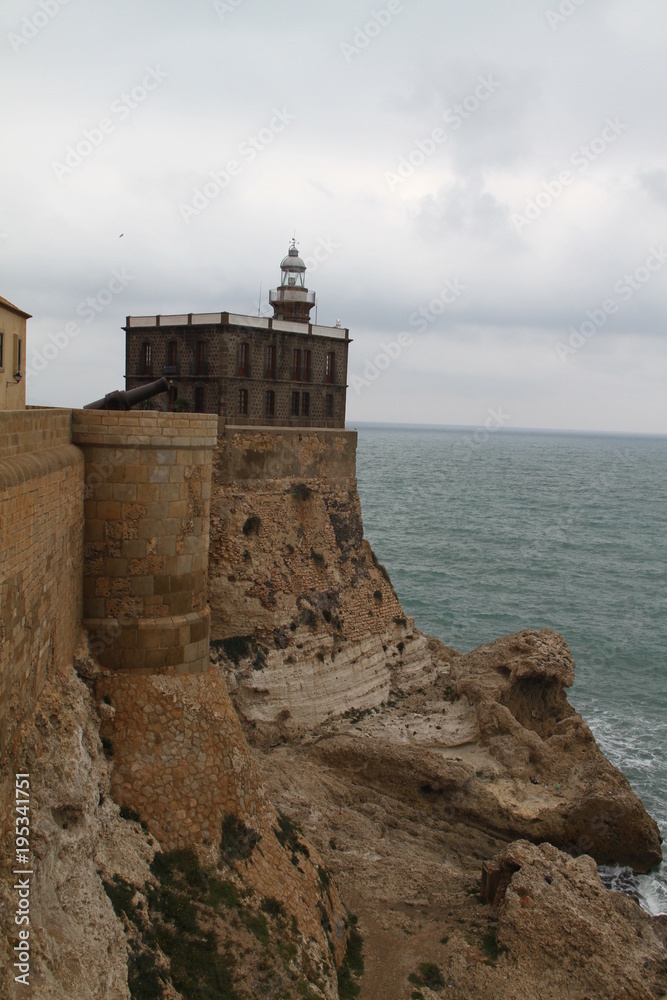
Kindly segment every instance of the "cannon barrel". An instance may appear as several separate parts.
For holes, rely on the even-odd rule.
[[[153,382],[128,390],[116,390],[93,402],[87,404],[82,408],[89,409],[120,410],[128,410],[132,407],[170,389],[170,382],[164,377]]]

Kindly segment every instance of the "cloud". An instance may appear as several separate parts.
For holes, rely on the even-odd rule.
[[[2,160],[3,189],[11,194],[0,211],[0,293],[33,313],[29,336],[37,349],[73,318],[80,302],[105,287],[113,270],[126,268],[135,278],[39,378],[39,401],[78,405],[123,384],[123,322],[127,314],[228,309],[252,313],[278,277],[278,265],[294,230],[306,256],[324,238],[339,246],[310,277],[321,323],[341,319],[351,330],[353,367],[376,342],[410,328],[410,317],[439,294],[446,280],[464,282],[467,293],[429,327],[428,362],[390,371],[364,398],[350,400],[350,413],[425,421],[478,423],[478,410],[510,397],[515,420],[527,426],[638,427],[667,433],[667,404],[655,373],[665,370],[667,273],[659,272],[616,313],[573,363],[551,368],[553,345],[613,293],[615,283],[635,271],[664,234],[667,172],[662,139],[665,67],[660,52],[667,14],[660,0],[646,0],[640,15],[629,0],[588,1],[554,28],[546,15],[559,1],[456,4],[451,0],[401,0],[400,11],[376,31],[367,24],[387,4],[295,0],[287,7],[264,0],[242,0],[222,9],[209,2],[186,6],[176,0],[98,5],[72,0],[17,49],[9,37],[26,31],[40,4],[14,0],[0,12],[5,91],[21,96],[4,110],[13,153]],[[241,167],[187,224],[180,209],[232,161]],[[105,117],[114,125],[70,173],[58,177],[52,165],[98,129]],[[610,117],[628,126],[583,168],[573,168],[572,156],[598,139]],[[385,177],[405,159],[414,164],[438,128],[445,137],[393,188]],[[137,101],[146,72],[158,66],[164,77],[159,86]],[[538,198],[545,208],[519,231],[513,219]],[[277,109],[294,116],[287,128],[267,136]],[[547,195],[567,168],[575,179],[547,203]],[[340,46],[369,38],[348,61]],[[37,402],[37,385],[28,384],[28,398]]]

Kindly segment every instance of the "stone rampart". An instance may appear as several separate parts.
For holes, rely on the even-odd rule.
[[[4,412],[0,421],[0,753],[6,749],[20,720],[29,713],[50,674],[69,665],[80,633],[83,523],[83,457],[70,438],[70,410],[33,410]]]
[[[121,412],[78,410],[72,414],[72,434],[85,456],[84,623],[91,637],[91,649],[104,666],[117,670],[131,670],[149,673],[193,673],[208,669],[209,616],[207,594],[211,461],[217,428],[217,416],[202,414],[170,414],[148,411]]]
[[[356,432],[339,430],[221,428],[214,456],[209,567],[209,596],[212,640],[220,647],[220,662],[227,666],[227,680],[238,711],[251,724],[303,729],[351,709],[378,707],[397,683],[417,684],[432,667],[429,649],[404,614],[388,576],[365,540],[356,479]]]
[[[243,427],[225,425],[222,419],[219,424],[215,464],[215,482],[220,483],[252,484],[291,477],[300,480],[318,479],[333,482],[352,479],[356,476],[356,459],[357,431],[323,429]]]
[[[260,846],[244,864],[243,881],[258,892],[280,899],[303,933],[342,960],[347,936],[345,914],[333,885],[326,887],[314,852],[294,868],[292,849],[277,838],[278,818],[267,798],[219,669],[209,663],[208,555],[212,459],[217,430],[217,416],[139,412],[33,410],[4,416],[0,422],[1,557],[1,700],[3,740],[12,725],[18,731],[5,761],[4,803],[12,802],[7,780],[26,766],[20,738],[29,726],[26,710],[47,698],[49,674],[73,662],[94,685],[104,745],[112,761],[111,786],[115,800],[144,816],[163,849],[203,844],[215,855],[226,822],[235,817],[256,833]],[[229,433],[222,450],[236,478],[227,484],[232,492],[246,487],[239,470],[246,462],[265,475],[268,496],[287,481],[275,478],[281,462],[300,480],[330,466],[343,484],[354,462],[354,436],[327,437],[319,431],[304,440],[299,434],[246,440],[243,431]],[[82,623],[87,627],[89,647],[103,666],[102,672],[80,649],[74,654]],[[266,511],[266,529],[282,513]],[[253,447],[267,456],[266,465],[251,455]],[[309,491],[304,487],[297,498],[300,504]],[[0,813],[3,829],[10,816]]]
[[[71,443],[70,412],[33,409],[3,412],[0,421],[0,833],[4,837],[9,822],[13,825],[14,774],[26,768],[19,749],[23,723],[29,719],[47,682],[69,665],[81,631],[81,595],[83,527],[83,457]]]

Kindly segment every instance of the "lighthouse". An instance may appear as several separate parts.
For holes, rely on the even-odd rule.
[[[269,301],[274,310],[274,319],[283,320],[307,324],[310,322],[310,312],[315,304],[315,292],[309,292],[305,284],[306,265],[299,255],[295,240],[293,239],[286,256],[281,263],[281,285],[276,289],[269,290]]]

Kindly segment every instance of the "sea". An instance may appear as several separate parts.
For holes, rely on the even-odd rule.
[[[667,438],[459,428],[434,428],[359,424],[357,472],[366,536],[387,570],[406,613],[414,617],[418,628],[463,652],[520,629],[549,627],[563,634],[577,663],[575,681],[567,697],[588,723],[606,757],[624,773],[665,835],[667,828]],[[667,863],[636,881],[641,905],[652,914],[667,913]],[[623,872],[602,870],[606,885],[623,884]]]

